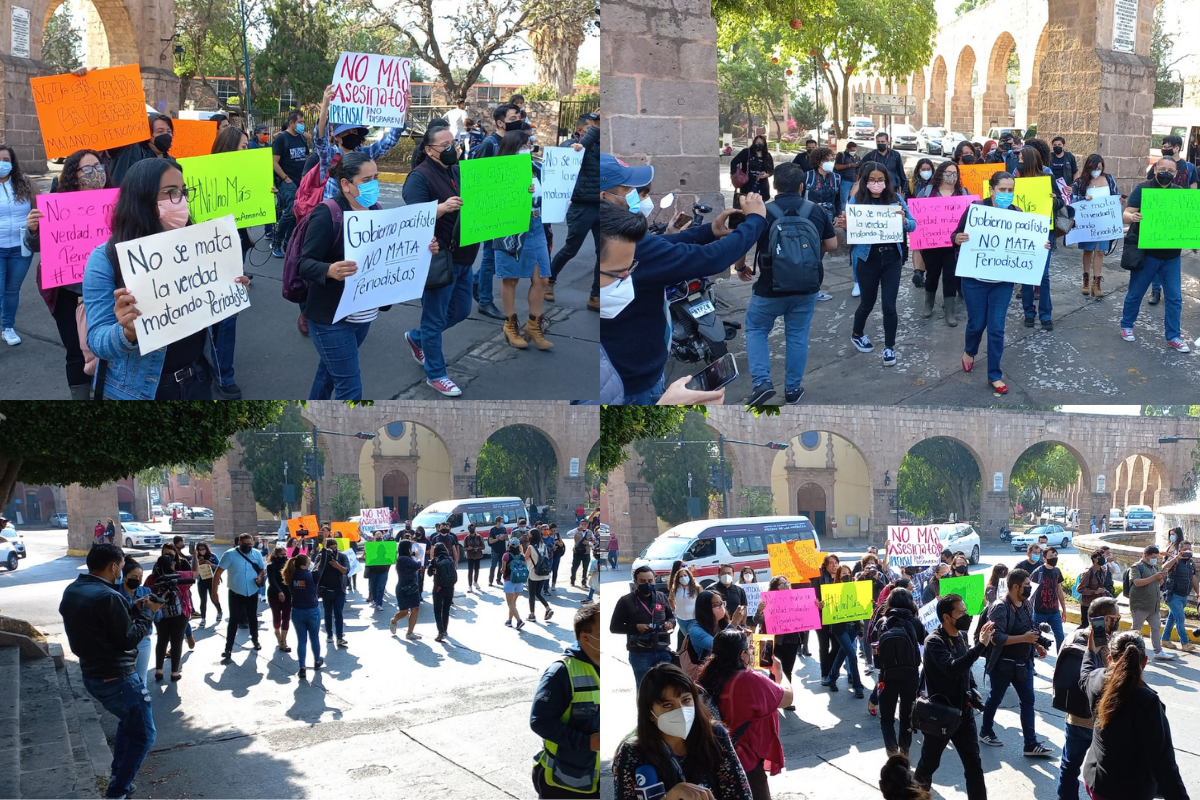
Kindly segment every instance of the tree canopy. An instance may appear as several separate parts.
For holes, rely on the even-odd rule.
[[[1010,476],[1010,501],[1015,505],[1018,499],[1028,502],[1030,508],[1040,511],[1048,494],[1056,498],[1062,497],[1078,482],[1080,470],[1077,460],[1063,445],[1051,442],[1041,442],[1030,447],[1017,459]]]
[[[243,467],[252,473],[252,488],[257,502],[273,514],[283,516],[286,507],[282,486],[286,483],[302,486],[313,482],[304,473],[304,457],[311,452],[311,435],[285,435],[276,437],[264,435],[259,431],[242,431],[237,437],[244,450],[242,459]],[[300,406],[288,403],[275,424],[267,428],[265,432],[288,432],[292,434],[306,434],[310,429],[301,416]],[[288,466],[286,481],[284,474],[284,463]],[[296,489],[297,504],[301,492]]]
[[[716,441],[706,425],[704,416],[694,412],[685,414],[677,433],[669,430],[664,437],[635,442],[634,447],[642,460],[640,470],[642,478],[652,485],[652,498],[657,516],[674,526],[689,519],[687,500],[689,496],[701,498],[701,508],[708,508],[708,498],[718,496],[719,492],[710,483],[709,466],[716,463]],[[680,439],[687,441],[712,441],[711,447],[700,444],[677,444]],[[692,487],[689,495],[688,480],[689,472],[692,477]]]
[[[481,450],[476,468],[479,494],[489,496],[513,496],[532,499],[535,504],[548,504],[555,492],[558,466],[556,454],[553,447],[541,432],[529,426],[515,425],[503,428],[492,435]]]
[[[963,445],[946,437],[935,437],[919,442],[910,449],[902,461],[898,473],[897,484],[901,506],[918,517],[939,518],[953,514],[960,520],[972,520],[979,508],[980,471],[975,459]]]
[[[704,406],[603,406],[600,413],[601,435],[593,454],[594,463],[597,471],[608,473],[626,461],[629,456],[622,449],[635,440],[667,436],[678,431],[688,410],[697,410],[701,413],[707,413]]]

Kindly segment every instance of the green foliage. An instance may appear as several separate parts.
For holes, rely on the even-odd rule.
[[[956,8],[954,13],[958,16],[960,16],[973,10],[983,4],[986,0],[962,0]]]
[[[1039,510],[1044,506],[1043,499],[1048,492],[1060,497],[1077,484],[1080,469],[1075,457],[1062,445],[1051,442],[1041,442],[1030,447],[1018,458],[1010,476],[1010,502],[1015,503],[1019,495],[1023,495],[1022,500],[1028,510]]]
[[[252,487],[256,501],[270,512],[282,517],[286,509],[282,487],[285,482],[301,486],[312,482],[303,474],[304,456],[311,452],[311,436],[299,435],[270,436],[261,434],[265,431],[244,431],[238,434],[238,440],[244,449],[242,461],[245,468],[252,473]],[[308,431],[309,427],[301,417],[299,405],[287,404],[279,420],[266,431],[299,433]],[[285,461],[289,467],[285,481],[284,472]]]
[[[215,85],[207,79],[211,76],[234,76],[240,78],[243,74],[241,12],[237,0],[176,0],[175,17],[176,43],[183,48],[183,52],[175,55],[174,70],[181,80],[179,104],[183,105],[193,78],[208,86],[215,93]],[[255,5],[251,2],[251,26],[256,22]]]
[[[974,458],[962,444],[945,437],[934,437],[920,442],[910,449],[901,463],[897,479],[901,506],[919,517],[937,518],[955,514],[959,520],[973,519],[979,507],[980,471]]]
[[[676,431],[664,431],[666,438],[635,442],[634,447],[643,462],[640,468],[642,478],[652,485],[652,499],[657,515],[671,525],[687,521],[688,475],[692,475],[692,496],[702,498],[702,506],[707,505],[707,497],[719,498],[720,494],[710,483],[709,465],[717,463],[715,439],[707,427],[703,415],[688,411]],[[700,444],[676,444],[677,440],[694,441],[714,441],[710,447]]]
[[[79,32],[73,28],[68,3],[62,3],[47,22],[43,34],[42,59],[50,69],[52,74],[61,74],[73,71],[83,64],[81,56],[82,37]]]
[[[218,459],[229,449],[229,438],[239,431],[272,424],[283,411],[284,401],[254,401],[117,403],[27,402],[0,401],[0,508],[9,502],[18,475],[23,482],[65,485],[76,482],[94,488],[149,468],[173,466],[182,463],[200,464]]]
[[[739,493],[742,508],[738,516],[744,517],[769,516],[777,514],[772,493],[758,488],[748,487],[742,489]]]
[[[527,426],[515,425],[503,428],[492,435],[481,450],[476,467],[479,494],[486,496],[513,496],[532,499],[535,505],[549,504],[555,492],[558,465],[555,451],[545,436],[535,429]]]
[[[589,68],[577,68],[574,83],[576,86],[599,87],[599,74],[598,70]]]
[[[301,104],[319,101],[333,74],[337,54],[333,53],[331,47],[336,21],[331,5],[313,0],[274,0],[265,11],[270,34],[263,49],[254,60],[258,80],[266,79],[277,85],[286,84],[294,93]]]
[[[772,26],[727,26],[718,28],[718,86],[719,112],[726,127],[737,121],[745,120],[752,125],[769,117],[780,124],[788,88],[786,71],[792,58],[780,46],[781,26],[777,24]],[[780,47],[780,54],[775,63],[771,63],[776,47]]]
[[[1152,34],[1151,57],[1155,63],[1156,75],[1154,107],[1174,107],[1181,105],[1182,83],[1171,79],[1171,72],[1175,65],[1188,56],[1172,60],[1173,42],[1172,32],[1166,31],[1163,15],[1164,6],[1161,2],[1155,9]]]
[[[359,477],[351,475],[335,475],[332,479],[333,491],[329,501],[334,520],[339,521],[345,521],[351,516],[358,514],[362,508],[367,505],[362,493],[362,482]]]
[[[517,91],[524,97],[527,102],[536,101],[551,101],[559,99],[557,91],[553,87],[533,84],[527,84]]]
[[[828,110],[823,103],[818,101],[814,103],[813,99],[806,95],[801,95],[793,99],[789,107],[789,114],[796,124],[799,133],[818,128],[828,117]]]
[[[629,456],[622,449],[635,440],[666,436],[673,433],[677,433],[687,411],[700,408],[702,413],[707,413],[703,406],[603,406],[600,411],[601,435],[593,455],[595,467],[600,471],[609,472],[625,462]]]

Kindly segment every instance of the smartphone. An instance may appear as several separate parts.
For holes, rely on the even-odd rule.
[[[730,214],[726,221],[727,227],[731,230],[735,229],[746,220],[746,213],[739,211],[732,214]]]
[[[699,391],[713,391],[729,383],[738,377],[738,371],[733,352],[725,355],[710,364],[692,378],[687,385],[688,389]]]
[[[764,668],[770,668],[773,664],[773,653],[774,641],[763,641],[761,648],[759,662],[760,666]]]
[[[1107,647],[1107,637],[1104,617],[1094,617],[1089,620],[1091,625],[1093,634],[1093,638],[1097,648],[1103,648]]]
[[[679,229],[691,221],[692,217],[685,213],[678,213],[672,224],[672,227]]]

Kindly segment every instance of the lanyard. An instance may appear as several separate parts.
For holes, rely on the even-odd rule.
[[[655,611],[652,611],[639,597],[638,602],[644,608],[651,617],[651,622],[653,622],[655,618]]]

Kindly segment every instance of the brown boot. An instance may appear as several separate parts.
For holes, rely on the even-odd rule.
[[[554,288],[555,284],[551,280],[547,286],[544,293],[544,300],[550,302],[555,302]]]
[[[1102,277],[1098,275],[1092,278],[1091,295],[1094,299],[1101,299],[1104,295],[1101,288]]]
[[[587,308],[594,311],[599,312],[600,310],[600,301],[599,296],[590,296],[587,303]]]
[[[553,349],[554,344],[545,338],[542,327],[542,316],[535,317],[531,315],[528,320],[525,327],[525,331],[536,347],[540,350],[548,350]]]
[[[1090,275],[1086,272],[1083,273],[1082,294],[1087,297],[1090,293],[1089,282]]]
[[[519,349],[527,349],[528,343],[518,329],[518,324],[516,315],[514,314],[506,318],[504,326],[504,332],[510,345]]]

